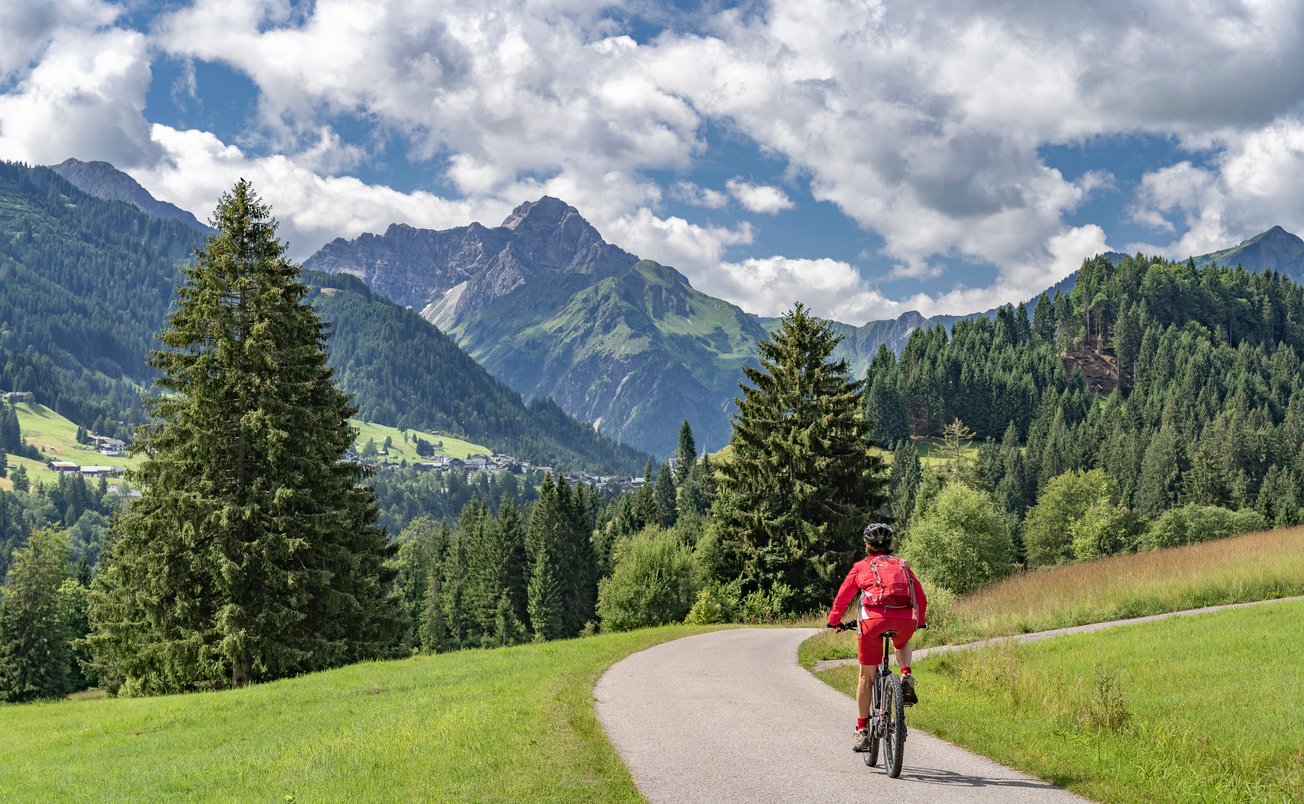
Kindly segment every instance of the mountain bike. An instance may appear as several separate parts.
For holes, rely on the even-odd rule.
[[[869,767],[877,766],[881,750],[884,768],[890,778],[898,778],[902,770],[904,747],[907,732],[904,703],[900,678],[891,671],[889,658],[892,652],[891,637],[896,636],[896,631],[883,631],[883,657],[878,667],[878,673],[872,691],[870,718],[868,726],[871,739],[871,747],[864,755],[865,764]],[[858,629],[858,621],[838,625],[838,631]]]

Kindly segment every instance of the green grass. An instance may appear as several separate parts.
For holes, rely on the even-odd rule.
[[[38,449],[44,458],[40,461],[8,455],[8,461],[16,466],[25,466],[32,482],[57,482],[58,475],[47,468],[46,461],[69,461],[80,465],[120,466],[131,468],[139,464],[143,458],[126,456],[110,457],[99,454],[93,447],[76,443],[77,425],[49,408],[37,403],[18,403],[15,407],[23,439]],[[4,489],[12,489],[12,483],[7,478],[0,481]]]
[[[661,642],[711,629],[677,626],[588,638],[358,665],[234,691],[138,699],[74,700],[0,707],[0,801],[196,799],[234,801],[265,801],[470,800],[639,800],[630,775],[597,723],[592,689],[604,669],[624,656]]]
[[[25,466],[32,482],[57,482],[58,474],[46,468],[46,461],[68,461],[81,465],[108,465],[135,468],[143,461],[143,456],[127,456],[110,457],[101,455],[93,448],[76,443],[78,425],[41,404],[18,403],[15,407],[22,437],[40,451],[45,460],[40,461],[9,455],[7,460],[16,466]],[[443,442],[436,453],[464,459],[473,454],[493,455],[491,448],[447,436],[412,430],[408,431],[410,443],[404,443],[403,432],[399,429],[375,423],[351,420],[358,431],[357,449],[361,449],[370,437],[380,448],[388,435],[392,440],[389,458],[394,461],[406,459],[410,463],[421,459],[416,454],[414,437],[419,435],[432,443]],[[12,490],[12,481],[0,478],[0,488]]]
[[[423,459],[415,452],[415,437],[419,436],[433,444],[442,442],[442,447],[436,449],[436,454],[446,454],[463,460],[473,454],[493,455],[494,451],[490,448],[448,436],[413,430],[407,430],[409,442],[405,444],[403,431],[389,426],[355,419],[350,422],[358,429],[357,449],[361,449],[369,439],[374,440],[377,448],[383,448],[386,436],[392,439],[392,445],[389,450],[388,459],[395,462],[405,459],[410,463]]]
[[[922,703],[909,711],[910,724],[1093,799],[1109,802],[1304,801],[1304,696],[1300,695],[1304,662],[1304,602],[1284,602],[1131,626],[1023,645],[945,654],[914,661]],[[827,682],[850,694],[854,689],[855,667],[844,667],[821,675]]]
[[[955,644],[997,636],[1025,633],[1229,603],[1259,601],[1304,594],[1304,527],[1294,527],[1227,538],[1183,547],[1117,556],[1044,570],[1021,573],[954,601],[925,587],[930,596],[929,628],[914,639],[917,645]],[[808,666],[818,659],[848,658],[855,655],[854,640],[830,633],[816,636],[801,646],[801,660]]]

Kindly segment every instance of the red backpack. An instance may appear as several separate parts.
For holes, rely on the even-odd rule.
[[[862,605],[872,605],[892,608],[913,609],[915,604],[914,591],[908,563],[898,557],[887,555],[882,555],[871,558],[869,566],[872,571],[871,585],[862,589]]]

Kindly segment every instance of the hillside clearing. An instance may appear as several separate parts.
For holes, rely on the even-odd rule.
[[[1028,644],[936,655],[915,661],[922,703],[910,711],[910,723],[934,734],[1100,801],[1287,801],[1304,799],[1304,701],[1298,694],[1304,650],[1297,636],[1304,621],[1304,602],[1284,602],[1131,626]],[[820,675],[837,688],[852,692],[856,669],[846,666]]]
[[[363,664],[233,691],[153,698],[67,701],[0,707],[0,801],[201,799],[206,800],[546,800],[639,800],[633,781],[596,721],[591,690],[604,669],[616,660],[658,643],[712,629],[677,626],[539,644]]]

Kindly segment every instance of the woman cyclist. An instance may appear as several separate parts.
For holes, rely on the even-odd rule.
[[[893,555],[893,531],[889,525],[873,522],[863,532],[867,557],[853,565],[839,589],[829,614],[828,627],[837,627],[856,593],[861,595],[858,644],[859,680],[856,697],[858,712],[853,750],[859,752],[869,751],[872,742],[867,728],[871,707],[871,696],[883,650],[882,634],[889,630],[897,632],[892,639],[898,665],[901,669],[903,702],[910,705],[917,702],[914,679],[911,673],[911,650],[908,643],[917,628],[926,628],[926,596],[917,576],[905,561]]]

